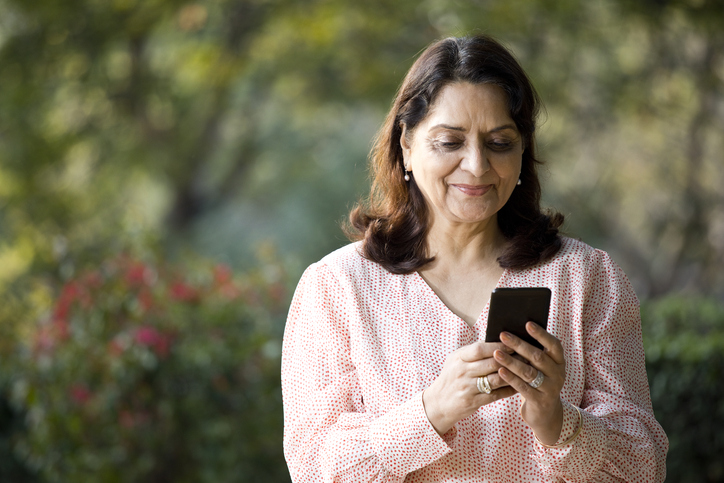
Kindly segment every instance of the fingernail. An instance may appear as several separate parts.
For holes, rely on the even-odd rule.
[[[494,351],[494,357],[496,360],[503,361],[505,360],[506,354],[503,352],[499,350],[495,350],[497,351]]]
[[[511,335],[507,332],[502,332],[501,331],[500,336],[501,341],[508,342],[509,342],[512,340]]]

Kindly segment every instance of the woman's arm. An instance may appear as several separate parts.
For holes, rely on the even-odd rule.
[[[315,264],[306,271],[297,288],[290,310],[285,333],[282,360],[282,384],[285,422],[284,451],[293,481],[300,483],[350,481],[400,482],[410,472],[423,467],[451,451],[445,440],[439,436],[426,418],[420,394],[383,415],[366,413],[355,367],[351,360],[349,335],[346,320],[357,309],[355,296],[344,288],[324,264]]]
[[[665,478],[665,458],[669,442],[653,414],[645,368],[638,301],[626,277],[618,266],[603,252],[596,251],[591,256],[584,281],[581,335],[583,339],[583,367],[568,367],[569,371],[584,371],[585,386],[580,406],[582,410],[582,429],[572,443],[559,448],[549,448],[536,443],[536,457],[543,471],[551,476],[577,482],[663,482]],[[577,421],[576,408],[570,403],[563,400],[564,420]],[[561,434],[560,442],[571,436],[575,428],[570,425],[567,434]]]

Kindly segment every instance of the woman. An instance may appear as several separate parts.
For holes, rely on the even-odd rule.
[[[653,416],[644,365],[638,302],[626,277],[605,253],[558,234],[563,216],[541,213],[534,130],[539,101],[523,70],[507,50],[488,36],[442,40],[429,47],[409,70],[377,140],[371,159],[375,177],[369,202],[352,211],[350,232],[359,241],[334,252],[307,269],[300,282],[290,309],[283,347],[282,382],[285,412],[285,454],[294,482],[440,482],[664,481],[667,438]],[[542,351],[508,333],[501,334],[501,343],[484,343],[489,297],[495,287],[547,286],[553,292],[547,332],[531,322],[525,329],[544,347]]]

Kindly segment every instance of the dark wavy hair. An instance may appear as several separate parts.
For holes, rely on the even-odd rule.
[[[393,273],[406,274],[417,270],[433,260],[427,251],[428,207],[413,177],[408,183],[404,179],[403,152],[400,143],[403,124],[409,136],[426,116],[444,86],[457,82],[497,85],[506,92],[510,114],[523,138],[524,151],[522,158],[521,185],[516,187],[510,198],[496,216],[503,236],[510,241],[508,249],[497,259],[502,268],[518,269],[533,266],[554,256],[560,248],[561,241],[558,229],[564,220],[560,213],[545,214],[540,208],[541,190],[537,170],[541,162],[536,157],[535,128],[541,102],[528,77],[511,53],[489,35],[443,39],[432,44],[420,55],[405,77],[383,125],[376,138],[370,157],[373,180],[369,199],[357,204],[350,214],[345,233],[353,240],[363,240],[363,256],[380,264]]]

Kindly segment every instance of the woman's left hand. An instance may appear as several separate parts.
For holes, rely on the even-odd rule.
[[[544,346],[543,351],[504,331],[499,339],[529,363],[524,362],[515,357],[500,350],[495,350],[494,357],[503,367],[498,370],[500,376],[522,395],[523,401],[521,412],[522,417],[542,443],[551,445],[556,443],[560,436],[563,420],[563,409],[560,397],[566,374],[564,353],[560,341],[533,322],[527,322],[526,327],[527,332]],[[543,381],[536,389],[530,385],[538,375],[539,370],[543,375]]]

